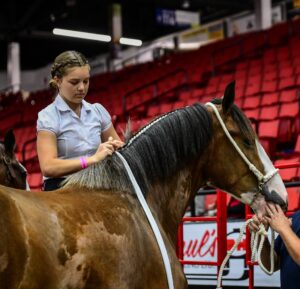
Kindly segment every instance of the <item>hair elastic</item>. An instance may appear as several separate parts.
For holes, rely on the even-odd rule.
[[[86,158],[82,157],[80,157],[80,160],[82,169],[84,169],[88,167],[87,161]]]

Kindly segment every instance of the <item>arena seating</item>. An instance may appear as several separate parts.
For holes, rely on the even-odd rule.
[[[113,116],[113,120],[117,130],[121,134],[125,129],[126,121],[130,116],[133,133],[160,114],[198,102],[205,103],[213,98],[222,96],[225,86],[231,81],[236,80],[236,103],[252,121],[255,128],[265,148],[274,161],[281,158],[290,159],[300,152],[299,136],[300,132],[299,101],[300,77],[300,20],[295,20],[276,25],[268,30],[239,35],[204,46],[195,51],[169,54],[162,58],[152,62],[126,67],[119,71],[96,75],[91,78],[90,92],[86,99],[91,102],[100,102],[108,109]],[[52,101],[52,93],[48,90],[32,93],[25,101],[20,94],[0,95],[0,137],[10,127],[15,128],[17,143],[17,152],[21,161],[28,165],[30,173],[29,179],[33,187],[38,188],[41,180],[40,174],[37,163],[36,149],[34,145],[36,120],[38,111]],[[300,175],[300,170],[290,170],[282,176],[287,180],[297,179]]]

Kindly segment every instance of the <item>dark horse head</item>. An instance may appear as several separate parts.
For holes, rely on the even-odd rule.
[[[21,189],[26,189],[26,176],[27,174],[25,169],[16,159],[14,151],[15,149],[15,137],[13,131],[9,130],[6,134],[3,142],[0,142],[0,184],[6,186]]]

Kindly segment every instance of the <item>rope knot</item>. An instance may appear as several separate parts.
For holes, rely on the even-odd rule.
[[[259,227],[259,231],[258,229],[257,234],[264,236],[268,236],[268,234],[263,224],[262,223]]]

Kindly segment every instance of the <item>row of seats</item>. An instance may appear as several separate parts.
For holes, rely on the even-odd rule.
[[[292,30],[296,36],[300,32],[295,28],[300,27],[300,22],[277,25],[268,31],[257,32],[231,38],[202,47],[198,51],[174,54],[153,62],[125,68],[117,72],[92,76],[90,92],[86,99],[91,102],[100,102],[113,114],[116,127],[119,132],[124,131],[126,123],[124,116],[124,108],[132,119],[132,128],[134,132],[156,116],[174,109],[198,102],[205,102],[215,97],[221,97],[228,82],[236,79],[237,95],[237,104],[256,122],[259,135],[266,141],[278,139],[278,129],[276,133],[270,128],[273,121],[278,126],[295,124],[295,120],[299,117],[299,111],[297,93],[300,85],[299,80],[299,42],[297,37],[290,36]],[[26,101],[20,100],[20,96],[14,96],[14,100],[0,96],[0,109],[4,107],[5,117],[0,118],[0,127],[3,131],[11,125],[15,126],[20,157],[24,161],[30,172],[30,181],[36,188],[40,184],[41,176],[38,166],[35,143],[35,124],[38,111],[52,101],[52,95],[50,91],[46,90],[30,94]],[[280,121],[286,118],[294,119],[289,123]],[[272,136],[263,134],[273,132]],[[292,134],[299,132],[298,127]],[[292,140],[290,135],[287,140]]]

